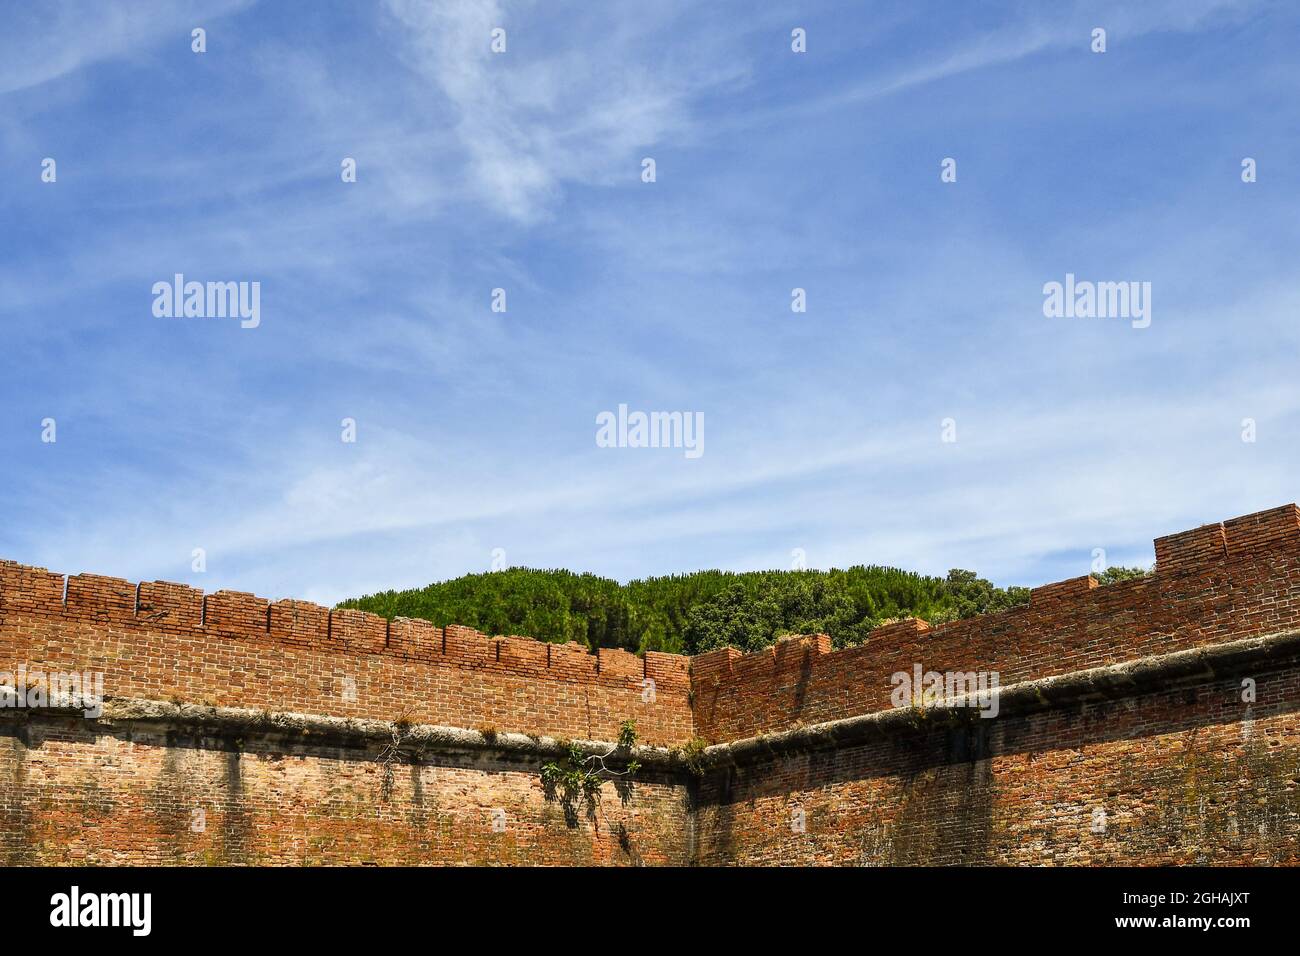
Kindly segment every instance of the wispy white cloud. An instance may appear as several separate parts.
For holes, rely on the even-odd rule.
[[[387,7],[397,24],[393,34],[411,69],[430,82],[451,106],[456,136],[465,151],[468,174],[479,197],[498,211],[516,220],[531,221],[552,211],[564,183],[633,182],[640,168],[634,150],[682,133],[689,125],[692,99],[717,86],[736,82],[743,74],[743,65],[733,60],[701,55],[658,72],[646,60],[646,30],[561,28],[544,31],[546,12],[539,8],[472,0],[435,4],[406,0],[388,0]],[[686,4],[667,4],[641,24],[653,29],[668,11],[686,12]],[[506,53],[493,53],[489,45],[493,29],[506,30]]]
[[[890,143],[914,117],[890,111],[896,94],[963,76],[979,98],[983,75],[1083,41],[1091,15],[1012,6],[996,27],[938,31],[895,10],[887,23],[845,20],[845,31],[879,44],[903,32],[911,44],[836,63],[835,90],[773,79],[789,31],[782,15],[735,5],[630,4],[621,11],[498,3],[394,3],[377,19],[369,7],[346,7],[348,33],[306,43],[265,21],[230,24],[248,73],[211,75],[169,99],[153,73],[133,95],[171,118],[170,149],[158,149],[156,112],[125,109],[58,192],[7,192],[22,237],[0,255],[0,310],[7,337],[0,555],[51,566],[327,600],[482,569],[499,545],[514,563],[572,566],[625,577],[703,567],[781,566],[801,546],[815,566],[879,561],[935,571],[962,564],[1004,581],[1033,583],[1076,572],[1093,547],[1140,556],[1151,536],[1293,499],[1295,398],[1287,386],[1300,290],[1280,256],[1258,252],[1247,271],[1230,257],[1234,244],[1283,248],[1294,201],[1277,191],[1253,211],[1241,193],[1206,211],[1217,167],[1166,190],[1126,177],[1079,198],[1098,176],[1044,186],[994,168],[1004,142],[1016,161],[1053,169],[1067,149],[1014,117],[987,135],[942,110],[925,122],[969,144],[961,185],[936,199],[931,141]],[[1152,330],[1043,323],[1038,288],[1082,259],[1161,279]],[[264,280],[267,319],[255,335],[151,320],[147,285],[180,269]],[[1117,82],[1102,122],[1086,110],[1098,91],[1054,92],[1049,107],[1122,151],[1130,168],[1163,166],[1147,141],[1181,142],[1187,114],[1162,119],[1143,83]],[[78,25],[58,27],[49,64],[0,65],[0,80],[27,88],[123,56],[147,66],[149,43],[183,42],[189,23],[107,25],[103,50]],[[706,457],[594,448],[594,413],[619,403],[705,411]],[[1234,5],[1207,2],[1110,9],[1111,42],[1208,28],[1237,16]],[[84,124],[72,98],[12,121],[26,151]],[[1286,133],[1250,110],[1251,74],[1235,76],[1252,145]],[[1240,140],[1194,114],[1231,179]],[[66,428],[58,448],[34,447],[29,426],[54,408]],[[640,155],[654,151],[667,174],[650,190],[637,183]],[[508,285],[512,311],[489,314],[487,292]],[[811,312],[789,313],[789,287],[809,287]],[[359,444],[338,442],[341,415],[360,418]],[[338,183],[342,155],[360,158],[360,183]],[[939,417],[958,418],[959,445],[938,442]],[[1237,439],[1243,415],[1261,421],[1259,445]],[[189,574],[190,549],[209,549],[209,574]],[[489,53],[491,27],[508,29],[509,53]],[[858,103],[883,110],[864,139]],[[1152,43],[1151,59],[1172,77],[1178,70]]]
[[[1110,2],[1057,4],[1019,8],[1013,16],[1000,16],[1004,11],[991,10],[986,27],[976,17],[969,22],[973,28],[949,40],[943,31],[936,31],[936,44],[923,46],[911,57],[893,55],[883,58],[882,65],[868,65],[865,78],[845,86],[834,87],[807,99],[737,116],[726,128],[757,123],[767,124],[825,112],[836,112],[984,70],[1010,65],[1037,55],[1073,49],[1087,54],[1093,27],[1105,28],[1111,43],[1130,44],[1156,33],[1190,33],[1217,25],[1229,25],[1264,5],[1261,0],[1159,0],[1139,5],[1114,0]]]
[[[152,46],[168,36],[182,48],[189,48],[191,30],[249,6],[255,0],[144,0],[127,4],[99,2],[95,0],[46,0],[40,3],[12,5],[6,12],[6,28],[0,36],[0,95],[31,89],[73,73],[80,68],[111,59],[147,56]]]

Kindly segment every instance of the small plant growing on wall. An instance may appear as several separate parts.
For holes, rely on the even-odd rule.
[[[604,753],[587,754],[576,744],[569,742],[561,759],[544,764],[541,773],[543,788],[547,799],[559,801],[565,813],[566,820],[571,827],[577,824],[579,805],[585,806],[588,817],[594,820],[599,803],[601,787],[606,780],[627,781],[639,770],[640,764],[635,760],[626,760],[621,771],[612,769],[606,764],[609,758],[630,753],[637,741],[635,722],[630,719],[622,723],[616,744]]]
[[[391,740],[384,745],[377,758],[381,765],[381,798],[385,803],[391,799],[394,781],[393,764],[402,762],[404,757],[403,750],[412,728],[409,711],[404,711],[390,726]]]
[[[687,769],[694,776],[703,776],[705,769],[703,756],[708,744],[703,738],[696,737],[687,743],[680,751],[681,758]]]

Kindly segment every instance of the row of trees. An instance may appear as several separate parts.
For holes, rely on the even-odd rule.
[[[894,619],[913,616],[937,623],[1011,607],[1028,601],[1027,588],[998,588],[969,570],[951,570],[945,579],[879,566],[857,566],[846,569],[733,573],[710,571],[635,580],[625,585],[587,573],[519,568],[466,576],[412,590],[388,591],[343,602],[340,607],[359,608],[389,617],[402,616],[426,619],[440,625],[460,623],[490,634],[522,635],[553,642],[579,641],[590,647],[618,647],[634,651],[653,650],[693,654],[728,645],[746,651],[759,650],[788,633],[829,633],[837,647],[860,643],[873,628]],[[1098,576],[1106,583],[1148,573],[1135,568],[1112,568]]]

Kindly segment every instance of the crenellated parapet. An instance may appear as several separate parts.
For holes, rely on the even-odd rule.
[[[209,594],[185,585],[161,581],[137,583],[95,574],[64,575],[10,561],[0,561],[0,648],[11,663],[104,671],[108,693],[382,719],[413,713],[430,722],[508,730],[539,730],[560,736],[613,738],[622,719],[636,719],[643,739],[673,743],[690,739],[689,657],[652,652],[639,656],[623,650],[541,642],[527,637],[486,635],[472,628],[404,618],[392,619],[353,609],[331,609],[298,600],[272,601],[249,593],[225,590]]]
[[[273,602],[246,592],[224,590],[209,594],[186,585],[160,581],[139,583],[95,574],[64,575],[10,561],[0,561],[0,611],[49,619],[120,625],[212,640],[270,642],[307,650],[354,655],[383,655],[401,659],[616,686],[651,678],[660,689],[684,689],[689,683],[689,657],[649,651],[642,657],[620,649],[600,648],[594,653],[579,643],[555,644],[517,636],[491,636],[461,625],[438,626],[424,620],[398,617],[390,621],[379,615],[354,609],[330,609],[309,602],[287,599]]]
[[[862,645],[833,651],[825,634],[789,639],[760,653],[744,655],[728,647],[693,659],[695,732],[716,743],[890,709],[893,675],[915,671],[996,673],[1002,685],[1041,679],[1142,658],[1300,628],[1300,510],[1293,504],[1155,539],[1156,565],[1151,576],[1103,586],[1087,575],[1032,588],[1027,606],[934,626],[914,618],[876,628]]]
[[[1300,628],[1300,510],[1293,504],[1155,539],[1156,567],[1150,576],[1102,587],[1087,575],[1032,588],[1027,606],[935,626],[913,618],[876,628],[862,645],[833,651],[828,635],[796,635],[752,655],[728,647],[693,657],[548,643],[522,636],[488,636],[472,628],[342,609],[225,590],[210,594],[175,582],[133,582],[94,574],[63,574],[0,560],[0,651],[13,664],[102,670],[109,694],[381,719],[409,715],[436,724],[613,740],[623,719],[636,719],[644,740],[675,745],[699,737],[717,743],[889,709],[894,675],[915,671],[995,673],[1002,686]]]

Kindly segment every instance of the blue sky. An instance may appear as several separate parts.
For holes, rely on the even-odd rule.
[[[1096,547],[1113,563],[1150,563],[1152,537],[1295,500],[1300,416],[1300,156],[1297,151],[1300,11],[1288,4],[1199,0],[1141,3],[434,3],[190,2],[8,4],[0,51],[0,556],[71,573],[85,571],[325,601],[487,569],[498,547],[509,564],[589,570],[621,579],[704,568],[786,568],[799,547],[813,568],[881,562],[933,573],[968,566],[1002,584],[1036,584],[1087,572]],[[180,272],[194,280],[261,282],[261,323],[153,316],[151,286]],[[1152,283],[1151,322],[1044,318],[1042,286],[1065,278]],[[595,417],[618,407],[704,413],[706,451],[597,447]],[[791,312],[792,288],[807,289],[807,313]],[[807,53],[790,51],[792,28],[807,30]],[[957,159],[957,182],[939,181],[943,158]],[[1090,51],[1092,28],[1107,29],[1107,52]],[[191,52],[192,28],[207,30],[207,53]],[[357,183],[341,181],[342,158],[357,159]],[[1242,158],[1257,160],[1258,182],[1242,183]],[[342,418],[357,420],[357,442],[340,441]],[[506,29],[506,53],[490,52],[492,28]],[[490,311],[492,289],[506,289],[507,313]],[[642,158],[656,159],[656,182],[641,182]],[[41,182],[43,158],[56,159],[57,181]],[[941,442],[942,419],[955,420],[957,442]],[[42,442],[43,419],[57,421],[57,442]],[[1242,442],[1242,419],[1256,420],[1257,441]],[[202,547],[208,570],[192,572],[191,552]]]

